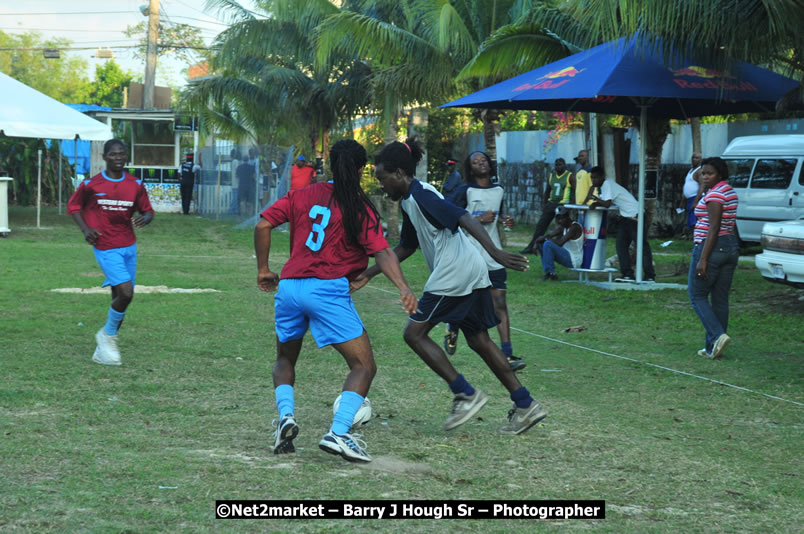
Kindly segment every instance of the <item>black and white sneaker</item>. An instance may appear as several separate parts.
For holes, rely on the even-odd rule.
[[[620,283],[634,283],[635,281],[634,277],[628,276],[623,276],[615,279],[615,282]]]
[[[279,454],[292,453],[296,451],[292,441],[298,436],[299,428],[292,413],[284,416],[276,427],[274,434],[275,442],[274,440],[273,454]],[[276,419],[273,423],[276,424]]]
[[[330,430],[322,439],[319,443],[320,449],[328,453],[335,455],[339,455],[347,461],[358,462],[370,462],[372,459],[365,450],[367,444],[361,439],[361,435],[348,433],[344,435],[338,435]]]

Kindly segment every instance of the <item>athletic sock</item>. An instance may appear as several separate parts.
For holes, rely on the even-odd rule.
[[[288,384],[283,384],[276,387],[275,391],[276,403],[280,420],[286,415],[294,413],[294,387]]]
[[[457,333],[459,329],[460,328],[456,325],[451,324],[453,323],[448,323],[448,327],[447,327],[450,332]]]
[[[515,403],[518,408],[525,408],[529,407],[534,400],[530,395],[529,391],[523,386],[510,394],[510,398]]]
[[[464,395],[471,396],[474,394],[475,390],[466,380],[462,374],[459,374],[455,381],[449,384],[451,391],[455,394],[463,393]]]
[[[107,316],[107,321],[104,327],[104,331],[109,335],[117,335],[121,324],[125,316],[125,312],[119,312],[110,307]]]
[[[505,356],[509,357],[513,356],[512,342],[502,342],[501,345],[501,349]]]
[[[352,391],[343,391],[341,395],[341,400],[337,411],[334,416],[330,431],[337,435],[341,436],[347,434],[351,428],[356,414],[364,402],[364,397]]]

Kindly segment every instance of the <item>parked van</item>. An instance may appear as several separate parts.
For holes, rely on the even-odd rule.
[[[722,155],[729,169],[729,182],[738,195],[737,228],[740,240],[759,243],[763,226],[767,222],[804,219],[804,135],[763,135],[738,137],[731,141]]]

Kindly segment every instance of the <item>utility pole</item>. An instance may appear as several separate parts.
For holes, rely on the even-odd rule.
[[[146,67],[143,92],[143,109],[154,109],[154,96],[155,76],[157,53],[159,14],[159,0],[149,0],[149,5],[147,10],[148,20],[147,45],[146,56]]]

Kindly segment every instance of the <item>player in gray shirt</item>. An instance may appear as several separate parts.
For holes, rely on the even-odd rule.
[[[491,256],[504,267],[524,271],[528,268],[527,258],[496,248],[484,228],[471,214],[447,201],[430,185],[416,180],[414,176],[416,165],[422,156],[422,150],[412,138],[405,143],[394,142],[386,146],[376,158],[375,174],[384,192],[393,200],[400,200],[403,213],[403,225],[400,243],[394,249],[401,263],[420,247],[431,272],[416,311],[409,319],[404,331],[404,340],[422,360],[448,384],[454,395],[452,411],[445,423],[445,430],[454,429],[470,419],[486,404],[488,397],[469,383],[454,367],[440,346],[430,339],[428,333],[440,322],[456,323],[463,332],[470,348],[477,353],[509,392],[514,405],[508,416],[509,423],[499,430],[511,434],[521,434],[546,417],[546,412],[514,375],[505,356],[489,336],[488,330],[499,323],[492,301],[487,266],[479,252],[468,240],[464,231],[476,239]],[[369,268],[352,283],[353,289],[359,289],[380,271],[375,265]]]

